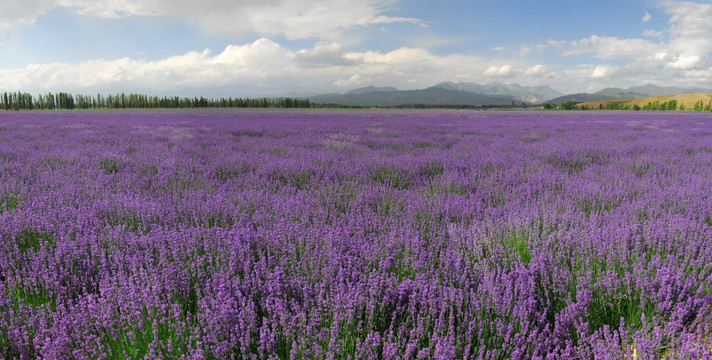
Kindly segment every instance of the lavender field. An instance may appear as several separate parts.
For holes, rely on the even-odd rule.
[[[640,112],[299,111],[212,111],[24,112],[0,113],[0,354],[7,359],[653,359],[711,358],[712,296],[712,115],[696,113]]]

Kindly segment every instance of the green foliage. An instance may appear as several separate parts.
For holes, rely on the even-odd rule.
[[[254,167],[249,164],[245,162],[235,163],[222,166],[218,166],[215,171],[215,175],[217,179],[223,182],[226,182],[232,179],[240,178],[245,175],[254,171]]]
[[[327,223],[331,223],[334,219],[349,213],[353,205],[358,200],[358,193],[351,185],[345,184],[340,187],[332,185],[323,186],[319,190],[320,195],[319,197],[323,207],[327,210]],[[254,204],[250,205],[254,208]]]
[[[414,267],[412,261],[412,254],[410,250],[401,250],[396,252],[394,256],[390,259],[390,265],[386,271],[393,274],[397,277],[399,282],[401,282],[406,279],[414,280],[419,272]]]
[[[421,177],[425,177],[431,184],[434,178],[444,173],[444,166],[441,162],[433,161],[420,166],[418,171]]]
[[[643,291],[632,283],[621,282],[616,288],[606,289],[596,288],[592,289],[593,296],[588,308],[587,320],[590,329],[600,329],[605,326],[609,326],[613,330],[619,329],[621,322],[621,317],[625,319],[628,330],[637,331],[643,328],[642,316],[644,313],[647,319],[652,319],[663,315],[658,313],[657,306]],[[632,273],[634,267],[639,266],[635,256],[631,256],[627,261],[603,259],[594,256],[586,260],[587,265],[585,267],[587,271],[592,271],[594,277],[603,276],[612,270],[622,278],[628,273]]]
[[[121,163],[116,159],[110,158],[107,158],[100,160],[100,164],[102,169],[103,169],[104,173],[108,175],[118,173],[121,167]]]
[[[571,101],[567,101],[562,103],[557,106],[557,109],[562,110],[576,110],[578,102]]]
[[[53,237],[46,233],[37,231],[29,230],[24,230],[15,236],[15,240],[20,251],[26,253],[31,249],[35,251],[39,251],[43,245],[52,247],[52,248],[56,247],[56,241]]]
[[[383,166],[374,170],[371,175],[371,179],[378,184],[383,185],[387,185],[399,189],[407,189],[410,187],[410,183],[397,168],[395,168],[388,166]]]
[[[582,171],[590,164],[590,160],[584,157],[566,156],[559,154],[551,154],[546,158],[546,162],[556,168],[569,174],[578,173]]]
[[[631,108],[629,104],[617,102],[612,102],[610,103],[606,103],[605,105],[605,109],[608,110],[630,110]]]
[[[520,258],[523,263],[528,264],[531,262],[531,255],[529,241],[529,235],[527,232],[519,231],[511,231],[504,234],[503,244],[512,251]]]
[[[627,319],[627,326],[636,331],[642,329],[643,325],[641,318],[644,313],[648,319],[652,319],[657,313],[657,305],[650,300],[645,300],[641,307],[642,291],[638,289],[631,292],[625,291],[620,291],[609,294],[597,293],[588,308],[588,321],[590,329],[599,329],[607,325],[613,330],[617,330],[620,326],[621,318]]]
[[[705,107],[705,106],[702,100],[700,100],[696,102],[693,107],[693,111],[698,112],[704,111]]]
[[[291,186],[299,190],[303,189],[311,184],[314,173],[308,170],[293,170],[291,171],[276,171],[268,175],[269,179],[284,186]]]
[[[238,130],[234,131],[230,131],[230,134],[236,137],[261,137],[262,133],[257,131],[251,130]]]
[[[580,208],[589,218],[591,214],[599,214],[603,212],[608,212],[612,210],[615,206],[615,204],[605,201],[601,201],[597,199],[585,199],[579,203]]]
[[[157,175],[159,171],[158,167],[154,165],[145,165],[147,166],[142,166],[138,171],[141,176],[146,177],[151,177]]]
[[[0,98],[1,104],[1,108],[6,111],[11,110],[33,110],[35,106],[31,95],[27,93],[23,93],[19,91],[15,93],[10,93],[4,92]]]
[[[677,100],[673,100],[675,99],[668,101],[666,106],[665,106],[664,110],[674,111],[677,110]]]
[[[108,226],[115,227],[119,226],[124,227],[128,231],[138,234],[146,234],[150,233],[152,226],[159,223],[159,219],[155,218],[152,218],[148,220],[143,220],[136,214],[110,213],[105,215],[105,219],[104,220]]]
[[[646,174],[652,169],[653,165],[652,163],[646,163],[644,164],[638,164],[631,166],[628,167],[628,170],[636,175],[636,177],[640,178],[642,177]]]
[[[0,215],[4,212],[9,212],[15,209],[19,204],[19,196],[15,194],[4,194],[0,195]]]
[[[422,140],[420,141],[416,141],[412,144],[417,148],[436,148],[438,147],[437,144],[432,143],[432,142]]]
[[[645,105],[644,105],[642,109],[645,110],[673,110],[671,111],[677,110],[677,100],[672,99],[666,102],[654,101],[656,102],[649,102]]]
[[[188,352],[188,348],[195,347],[194,339],[188,342],[184,342],[177,340],[188,338],[187,330],[179,331],[179,325],[172,320],[166,321],[161,319],[162,317],[154,310],[149,313],[146,310],[141,316],[143,320],[141,328],[137,327],[130,327],[116,332],[116,335],[109,334],[105,334],[101,341],[107,347],[107,355],[112,359],[141,359],[148,358],[151,351],[152,344],[157,343],[160,350],[165,354],[169,354],[171,358],[179,358]],[[170,352],[165,346],[169,341],[172,344]],[[189,324],[185,329],[189,329],[195,324]],[[211,354],[207,354],[206,359],[212,359]],[[186,319],[179,319],[183,321]]]
[[[12,300],[12,305],[15,310],[19,309],[21,303],[27,306],[39,307],[48,306],[51,311],[56,311],[56,304],[57,296],[49,291],[42,285],[29,287],[30,291],[21,287],[17,287],[10,292],[10,297]]]
[[[123,93],[105,96],[100,94],[94,95],[73,95],[65,92],[41,94],[33,98],[29,93],[15,92],[5,92],[0,97],[0,109],[7,111],[12,110],[62,110],[85,109],[138,109],[161,108],[311,108],[310,99],[279,98],[273,99],[261,98],[257,99],[239,98],[223,98],[215,99],[200,97],[166,97],[150,96],[142,94],[127,94]]]

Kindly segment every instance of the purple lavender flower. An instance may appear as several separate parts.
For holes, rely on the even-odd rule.
[[[51,358],[300,359],[454,359],[709,358],[712,267],[712,118],[703,113],[388,111],[209,111],[29,112],[0,113],[0,353],[7,359]]]

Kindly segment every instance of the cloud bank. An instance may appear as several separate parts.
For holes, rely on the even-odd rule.
[[[543,66],[528,67],[511,64],[496,67],[503,60],[487,59],[473,55],[436,55],[424,49],[403,47],[389,52],[368,51],[360,52],[347,51],[345,47],[337,43],[319,42],[310,48],[291,50],[266,37],[244,45],[230,45],[221,52],[213,54],[210,50],[191,52],[154,61],[148,61],[125,58],[113,60],[96,59],[73,64],[60,63],[32,64],[22,68],[0,70],[0,82],[4,88],[40,91],[70,90],[75,91],[119,88],[134,89],[155,89],[159,92],[171,92],[177,89],[193,89],[200,95],[207,89],[230,89],[234,93],[224,95],[276,94],[291,91],[330,91],[371,84],[397,86],[401,88],[414,88],[430,86],[444,79],[459,79],[463,81],[478,81],[497,78],[517,73],[526,77],[541,76]]]
[[[389,16],[384,14],[393,6],[393,0],[205,0],[198,1],[188,0],[118,0],[106,1],[84,0],[24,0],[22,1],[10,1],[2,6],[0,13],[0,29],[10,29],[17,26],[33,23],[37,17],[56,7],[65,7],[74,9],[82,15],[112,18],[118,18],[132,16],[160,16],[174,18],[184,21],[211,35],[238,37],[250,32],[266,35],[283,35],[289,39],[306,39],[313,38],[334,40],[351,30],[373,25],[396,23],[410,23],[426,26],[422,20],[411,18]]]
[[[238,38],[245,33],[261,34],[262,38],[252,42],[234,44],[222,49],[198,50],[150,61],[128,57],[117,59],[90,59],[77,63],[54,63],[30,64],[23,67],[0,69],[0,90],[41,91],[110,92],[114,89],[143,89],[147,92],[239,96],[248,96],[341,91],[364,85],[393,86],[403,89],[423,88],[443,81],[506,82],[527,85],[549,85],[562,92],[594,91],[606,86],[630,86],[648,83],[689,87],[710,87],[712,40],[712,4],[691,2],[666,2],[663,9],[669,20],[663,29],[643,29],[639,38],[592,35],[576,40],[551,39],[540,44],[522,44],[519,50],[501,46],[480,54],[451,52],[439,53],[416,42],[384,51],[351,49],[347,34],[361,28],[397,23],[425,26],[423,20],[386,15],[394,6],[394,0],[245,0],[241,1],[207,0],[199,3],[185,0],[115,0],[101,3],[85,0],[29,0],[7,4],[0,13],[0,30],[30,24],[42,14],[59,6],[69,7],[86,16],[103,17],[154,16],[180,19],[207,33]],[[307,39],[308,47],[276,42],[279,37],[286,39]],[[652,15],[645,10],[641,25],[650,26]]]
[[[563,70],[575,81],[582,82],[589,78],[593,87],[605,80],[610,85],[640,84],[641,80],[661,85],[675,85],[687,87],[711,87],[709,80],[712,76],[712,63],[709,58],[712,50],[712,5],[692,2],[667,2],[664,12],[669,16],[668,27],[662,30],[646,29],[642,34],[647,37],[658,38],[659,41],[642,38],[623,38],[592,35],[586,38],[570,41],[557,41],[553,40],[533,46],[524,44],[521,51],[522,56],[538,51],[554,51],[560,56],[568,57],[577,56],[603,61],[603,64],[588,63],[579,65]],[[646,11],[642,21],[646,23],[653,17]]]

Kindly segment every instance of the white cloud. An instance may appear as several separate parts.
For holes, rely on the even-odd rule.
[[[541,64],[537,64],[528,68],[525,72],[525,75],[530,76],[539,75],[544,73],[547,71],[547,67]]]
[[[696,86],[709,88],[709,78],[704,77],[712,73],[712,63],[709,56],[712,51],[712,12],[712,4],[699,3],[690,1],[680,2],[669,1],[663,3],[665,13],[669,15],[668,28],[662,31],[648,29],[643,32],[643,36],[657,40],[638,38],[620,38],[613,36],[602,36],[594,35],[574,41],[556,41],[552,40],[532,46],[528,45],[522,46],[521,54],[527,54],[535,50],[539,52],[549,49],[555,50],[562,56],[580,56],[590,58],[592,63],[566,68],[558,68],[559,73],[563,73],[571,79],[571,84],[583,81],[601,82],[603,86],[610,86],[614,83],[622,86],[638,84],[642,81],[665,85],[674,84],[686,87]],[[644,23],[650,22],[652,16],[646,11],[642,19]],[[616,62],[609,64],[610,59]],[[525,76],[530,71],[524,71]]]
[[[696,55],[683,55],[678,56],[673,60],[668,63],[668,67],[676,69],[691,69],[707,65],[707,61],[706,59]]]
[[[703,4],[688,2],[672,3],[666,12],[671,15],[669,22],[670,26],[668,30],[670,38],[669,47],[671,51],[677,54],[682,58],[688,58],[684,62],[692,61],[692,57],[700,57],[699,62],[706,61],[709,57],[709,53],[712,52],[712,20],[712,4]]]
[[[527,45],[522,45],[520,49],[520,56],[525,56],[531,53],[534,49],[535,48]]]
[[[642,33],[646,37],[662,39],[667,36],[667,41],[655,42],[640,38],[620,38],[613,36],[604,36],[592,35],[586,38],[572,41],[557,41],[551,40],[533,47],[525,44],[522,48],[523,53],[531,52],[534,48],[541,50],[548,48],[560,48],[560,55],[585,55],[589,54],[595,58],[607,60],[616,59],[634,61],[652,57],[656,54],[665,53],[673,54],[679,58],[684,58],[680,64],[694,63],[700,65],[702,61],[708,59],[712,48],[712,4],[701,3],[686,1],[669,1],[661,3],[665,6],[664,12],[670,16],[668,21],[669,27],[663,31],[647,29]],[[653,17],[646,11],[642,19],[645,24]],[[694,57],[701,59],[693,61]]]
[[[291,60],[295,55],[271,40],[260,39],[250,44],[239,46],[228,46],[222,53],[210,57],[210,51],[192,52],[155,61],[145,61],[126,58],[114,60],[94,59],[75,64],[56,63],[42,64],[31,64],[23,68],[15,69],[0,69],[0,87],[4,88],[46,90],[72,89],[76,91],[91,88],[138,88],[173,89],[177,88],[218,86],[236,83],[254,81],[271,76]]]
[[[153,16],[170,13],[166,9],[165,5],[162,1],[152,0],[148,1],[142,0],[121,0],[101,1],[79,0],[55,0],[53,6],[62,6],[74,8],[82,15],[115,18],[130,16]]]
[[[646,29],[645,31],[644,29],[643,35],[647,37],[652,37],[659,38],[663,36],[664,32],[662,31],[658,31],[651,29]]]
[[[294,58],[295,62],[303,66],[308,67],[339,66],[346,66],[355,65],[358,61],[344,57],[345,49],[341,44],[323,41],[318,43],[311,49],[301,49],[294,54]]]
[[[541,49],[545,47],[561,48],[565,46],[566,45],[566,41],[558,41],[550,39],[549,39],[546,44],[543,44],[537,45],[537,48]]]
[[[661,49],[661,44],[657,44],[644,39],[621,39],[616,37],[591,35],[590,37],[570,42],[561,53],[563,55],[577,55],[589,53],[597,58],[604,59],[635,59],[649,56],[657,52]]]
[[[399,49],[386,53],[376,52],[378,51],[353,52],[345,54],[345,57],[352,60],[362,61],[368,63],[397,64],[414,64],[418,63],[424,65],[434,63],[436,57],[426,50],[421,48],[399,48]]]
[[[505,63],[502,59],[489,59],[475,55],[463,54],[438,55],[421,48],[401,48],[386,52],[370,51],[348,52],[338,43],[320,42],[309,48],[292,50],[266,38],[242,45],[230,45],[220,52],[196,51],[153,61],[125,58],[112,60],[96,59],[72,64],[62,63],[31,64],[21,68],[0,69],[0,89],[19,89],[33,93],[49,91],[67,91],[76,93],[111,92],[123,89],[161,94],[174,94],[220,96],[258,96],[285,93],[325,92],[340,91],[346,88],[365,85],[392,86],[402,89],[424,88],[445,80],[470,81],[485,83],[526,73],[528,79],[534,82],[541,76],[548,76],[543,65],[530,66],[514,62]]]
[[[512,65],[506,64],[505,65],[499,66],[492,66],[488,67],[485,71],[485,75],[500,77],[504,77],[512,75],[514,71]]]
[[[616,69],[616,67],[608,65],[597,65],[593,70],[591,74],[592,79],[593,78],[605,78],[611,75]]]
[[[712,70],[710,55],[712,46],[712,5],[690,2],[666,2],[663,10],[669,17],[667,28],[661,31],[645,30],[640,38],[624,38],[593,35],[572,41],[550,39],[539,44],[524,44],[518,49],[521,56],[507,59],[503,56],[510,53],[505,46],[493,47],[482,56],[465,53],[444,54],[428,50],[452,43],[437,36],[403,38],[405,46],[388,51],[354,51],[347,40],[351,30],[397,22],[424,25],[420,20],[386,15],[396,0],[207,0],[200,2],[184,0],[114,0],[103,2],[84,0],[27,0],[5,4],[0,11],[0,31],[31,23],[44,12],[58,6],[66,6],[88,16],[113,17],[138,16],[163,16],[187,22],[210,34],[237,36],[247,32],[262,34],[266,37],[251,43],[227,46],[223,51],[196,51],[153,61],[128,58],[110,60],[96,59],[71,64],[63,63],[32,64],[14,69],[0,69],[0,89],[30,91],[95,91],[111,92],[121,89],[162,93],[179,92],[210,95],[212,89],[220,95],[256,96],[292,92],[334,91],[362,85],[393,86],[403,89],[423,88],[442,81],[470,81],[485,83],[504,79],[524,85],[548,84],[560,91],[578,92],[583,88],[638,85],[643,82],[669,85],[709,87]],[[270,39],[315,39],[314,45],[301,49],[290,49]],[[573,60],[584,64],[553,60],[554,54],[579,57]]]
[[[37,17],[45,12],[49,8],[51,8],[55,0],[25,0],[21,1],[5,1],[0,8],[0,30],[7,31],[17,26],[33,23]]]
[[[339,86],[356,85],[371,79],[394,85],[407,86],[415,73],[420,74],[415,84],[427,83],[431,85],[437,82],[439,77],[466,73],[478,59],[472,57],[436,56],[423,49],[403,48],[384,53],[370,51],[345,53],[341,44],[321,42],[310,48],[295,51],[288,49],[269,39],[263,38],[252,43],[228,46],[221,53],[213,54],[208,50],[193,52],[154,61],[148,61],[125,58],[113,60],[96,59],[73,64],[60,63],[32,64],[17,69],[0,69],[0,88],[30,91],[73,91],[78,92],[99,89],[150,89],[157,92],[170,92],[182,89],[200,88],[205,89],[228,87],[249,95],[261,92],[265,94],[291,90],[333,91],[334,84]]]
[[[368,80],[361,75],[359,74],[355,74],[346,79],[337,79],[334,83],[334,85],[341,87],[350,87],[360,85],[365,85]]]
[[[524,85],[549,85],[562,92],[580,92],[582,88],[638,85],[642,81],[670,85],[708,87],[711,70],[705,58],[676,54],[663,49],[646,57],[640,57],[625,65],[595,64],[560,66],[549,64],[529,64],[523,59],[488,58],[469,54],[435,54],[425,49],[404,47],[387,52],[372,51],[350,52],[339,43],[319,42],[308,48],[293,50],[265,37],[254,42],[240,45],[231,45],[218,52],[208,50],[196,51],[153,61],[125,58],[112,60],[96,59],[72,64],[62,63],[31,64],[24,67],[12,69],[0,69],[0,89],[23,90],[34,94],[49,91],[67,91],[75,93],[134,91],[162,94],[222,96],[265,96],[290,93],[334,92],[367,85],[394,86],[400,89],[424,88],[442,81],[453,81],[487,83],[504,79]]]
[[[642,16],[642,21],[643,23],[647,23],[651,18],[651,16],[646,10],[643,17]]]
[[[427,26],[424,22],[418,19],[384,15],[391,7],[394,0],[206,0],[199,1],[189,0],[118,0],[106,1],[84,0],[24,0],[22,1],[11,1],[3,5],[0,15],[0,27],[6,30],[16,26],[33,22],[38,16],[55,7],[63,6],[75,9],[82,15],[114,18],[130,16],[166,16],[181,19],[212,35],[229,36],[240,36],[249,32],[270,35],[283,35],[290,39],[304,39],[311,38],[336,40],[347,31],[368,26],[401,22]]]
[[[536,50],[540,52],[548,48],[561,48],[567,45],[567,41],[558,41],[550,39],[545,43],[541,43],[534,46],[530,46],[525,44],[521,46],[520,51],[520,56],[524,56],[529,54]]]

